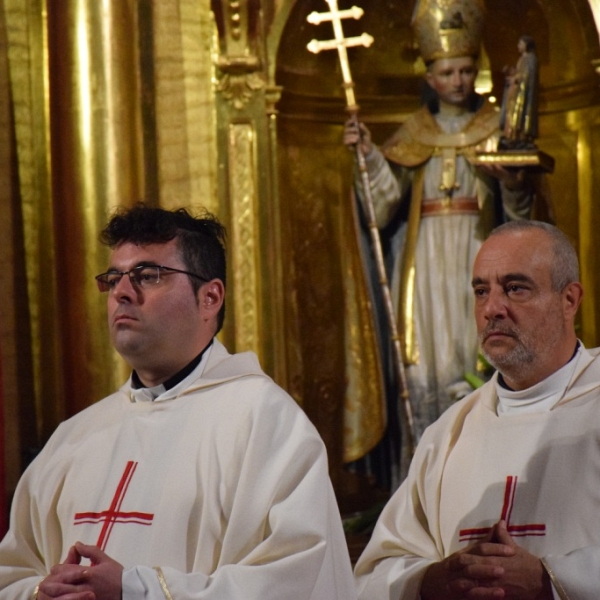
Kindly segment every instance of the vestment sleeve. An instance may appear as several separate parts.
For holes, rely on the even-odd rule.
[[[555,596],[563,600],[593,600],[597,598],[599,586],[597,573],[600,567],[600,546],[595,545],[574,550],[563,556],[550,555],[543,558],[543,562],[552,580]]]
[[[377,226],[381,229],[388,224],[395,214],[410,185],[410,175],[409,170],[398,165],[391,165],[375,145],[372,150],[366,158],[366,162]],[[355,172],[355,187],[359,198],[363,205],[365,201],[362,180],[357,166]]]
[[[429,565],[443,559],[440,540],[435,535],[439,523],[437,499],[440,480],[439,470],[441,461],[436,461],[432,454],[431,432],[428,428],[419,444],[406,479],[387,504],[378,521],[370,541],[356,565],[355,572],[360,600],[418,600],[422,577]]]
[[[531,180],[526,175],[524,180],[518,188],[510,189],[502,183],[500,184],[502,197],[503,208],[505,219],[508,221],[529,219],[530,217],[535,194]]]
[[[30,494],[30,487],[32,476],[31,466],[22,477],[14,496],[11,509],[11,527],[0,545],[0,600],[31,600],[35,588],[45,576],[49,575],[49,570],[45,564],[41,554],[46,550],[49,554],[53,553],[60,536],[47,538],[45,542],[41,542],[41,521],[37,504]]]

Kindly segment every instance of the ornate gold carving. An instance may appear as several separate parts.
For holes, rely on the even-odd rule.
[[[472,165],[496,165],[504,167],[526,167],[533,168],[552,173],[554,170],[555,161],[553,157],[539,150],[521,150],[523,151],[476,152],[474,158],[468,158]]]
[[[232,55],[230,56],[220,56],[217,61],[217,65],[223,72],[240,73],[247,73],[259,70],[261,65],[259,59],[255,56],[249,56],[245,55],[239,56]]]
[[[230,28],[232,39],[239,40],[241,37],[242,32],[241,28],[242,16],[240,10],[241,6],[241,2],[238,0],[231,0],[228,2],[229,8],[229,22]]]
[[[234,107],[237,111],[243,109],[251,99],[254,93],[265,88],[265,81],[260,75],[254,72],[240,74],[236,73],[226,73],[221,79],[217,87],[217,91],[223,94],[224,98],[233,104]]]
[[[283,88],[282,86],[267,86],[265,89],[265,93],[266,111],[269,116],[274,115],[278,113],[277,109],[275,108],[280,99]]]
[[[231,272],[233,276],[233,307],[235,327],[235,351],[252,350],[258,353],[260,348],[259,333],[260,329],[259,292],[260,281],[259,272],[259,236],[257,216],[257,208],[258,202],[256,184],[257,179],[255,157],[255,132],[248,122],[229,125],[228,147],[229,153],[229,177],[231,216]]]
[[[261,61],[252,49],[255,40],[251,40],[248,2],[240,0],[229,0],[222,3],[225,29],[225,47],[224,54],[217,59],[216,64],[223,74],[216,87],[226,100],[230,102],[236,110],[242,110],[250,101],[255,93],[265,88],[266,84],[264,79],[259,73],[262,68]]]

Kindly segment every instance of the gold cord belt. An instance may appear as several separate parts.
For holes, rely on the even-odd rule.
[[[458,197],[456,198],[448,198],[424,200],[421,205],[421,216],[425,217],[458,214],[479,214],[479,206],[476,198]]]

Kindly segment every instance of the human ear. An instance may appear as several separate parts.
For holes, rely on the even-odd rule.
[[[583,297],[583,288],[579,282],[570,282],[564,289],[562,293],[564,311],[566,316],[574,318]]]
[[[199,299],[199,304],[207,320],[218,314],[223,304],[225,296],[225,290],[223,282],[219,279],[214,279],[202,285],[198,291]]]

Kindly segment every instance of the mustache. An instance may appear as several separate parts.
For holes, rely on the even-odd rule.
[[[514,327],[509,324],[497,322],[490,321],[486,326],[479,334],[479,338],[482,342],[486,340],[490,335],[499,334],[505,335],[516,338],[518,337],[518,331]]]

